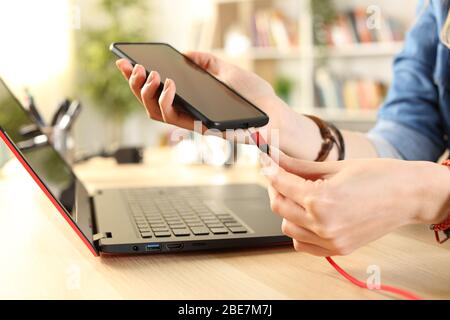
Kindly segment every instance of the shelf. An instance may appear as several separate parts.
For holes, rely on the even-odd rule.
[[[286,50],[281,50],[277,48],[258,48],[254,47],[256,48],[251,48],[242,53],[234,55],[229,53],[223,49],[217,49],[212,51],[219,56],[224,56],[244,58],[255,60],[293,60],[305,58],[301,54],[301,50],[298,48],[294,48]]]
[[[293,48],[286,50],[281,50],[277,48],[256,48],[258,47],[251,48],[242,53],[234,55],[230,54],[222,49],[217,49],[212,52],[222,56],[226,56],[244,58],[255,60],[299,60],[325,58],[337,59],[354,58],[375,58],[384,57],[391,58],[397,54],[402,50],[404,43],[402,42],[390,42],[388,43],[374,43],[360,44],[338,47],[315,47],[312,55],[303,54],[300,48]]]
[[[392,59],[403,50],[404,41],[391,41],[347,44],[337,47],[316,45],[314,41],[315,18],[310,9],[313,0],[210,0],[216,3],[216,16],[218,20],[214,26],[214,32],[210,42],[210,51],[257,74],[273,84],[278,78],[285,77],[291,79],[295,84],[291,95],[292,106],[311,106],[307,108],[293,108],[299,112],[315,114],[324,119],[336,123],[342,128],[352,129],[365,127],[370,128],[375,122],[377,118],[377,110],[351,110],[335,108],[314,108],[318,103],[315,90],[317,70],[323,68],[339,80],[366,80],[381,81],[389,85],[392,79]],[[255,13],[259,10],[265,10],[272,7],[278,9],[290,17],[295,18],[296,37],[294,43],[298,46],[281,50],[275,44],[281,42],[258,42],[252,41],[255,30],[247,27],[255,23]],[[395,2],[395,8],[391,8],[388,2],[377,0],[361,4],[356,1],[344,0],[335,6],[341,12],[370,4],[376,5],[383,9],[383,15],[393,18],[402,25],[414,20],[414,4],[406,0]],[[249,40],[244,43],[251,48],[244,49],[243,45],[239,47],[242,51],[238,52],[228,51],[221,47],[226,43],[226,34],[232,25],[238,26],[243,34]],[[251,47],[254,43],[273,43],[273,47]],[[229,3],[234,5],[219,5]],[[392,38],[382,38],[387,40]]]
[[[332,58],[344,58],[373,57],[391,57],[397,54],[402,50],[404,43],[402,42],[391,42],[387,43],[368,43],[337,47],[315,47],[315,57]]]
[[[218,4],[222,4],[237,3],[250,2],[257,1],[255,0],[213,0],[214,3]]]
[[[339,109],[315,108],[305,108],[295,107],[293,108],[296,112],[308,114],[313,114],[327,121],[336,122],[361,122],[368,123],[366,122],[374,123],[377,118],[377,110],[353,110]]]

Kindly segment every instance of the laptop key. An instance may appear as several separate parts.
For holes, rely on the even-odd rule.
[[[168,218],[165,220],[169,223],[180,223],[183,221],[179,218]]]
[[[167,214],[169,215],[164,214],[164,217],[166,220],[171,219],[177,219],[179,218],[177,214]]]
[[[204,212],[206,213],[199,213],[198,216],[200,216],[202,218],[214,218],[215,216],[209,212]]]
[[[224,222],[225,226],[230,227],[241,227],[243,226],[239,223],[235,222],[225,222],[225,224]]]
[[[163,219],[160,216],[150,215],[151,216],[147,215],[146,217],[148,221],[159,221]]]
[[[223,224],[219,223],[206,223],[207,227],[210,228],[220,228],[224,227]]]
[[[222,227],[220,228],[210,228],[211,232],[214,234],[227,234],[228,232],[228,230],[226,228]]]
[[[138,222],[137,225],[139,227],[147,227],[148,225],[148,223],[144,222]]]
[[[150,223],[150,225],[152,228],[155,227],[164,227],[166,224],[162,222],[158,223]]]
[[[191,212],[182,212],[178,214],[180,215],[180,216],[188,218],[189,217],[197,217],[197,215],[195,213]]]
[[[232,219],[232,216],[228,214],[218,214],[215,216],[221,220],[228,219]]]
[[[202,222],[198,219],[185,219],[184,221],[187,223],[199,223]]]
[[[198,222],[194,223],[188,223],[186,224],[190,227],[203,227],[204,225],[204,224],[200,222],[196,223]]]
[[[152,237],[152,233],[150,232],[142,232],[141,235],[143,238],[150,238]]]
[[[174,228],[184,228],[186,225],[183,223],[168,223],[169,227],[173,229]]]
[[[247,233],[247,229],[245,227],[239,226],[241,227],[229,227],[230,231],[233,233]]]
[[[208,235],[210,233],[208,229],[205,227],[191,227],[191,230],[194,235]]]
[[[221,222],[217,219],[203,219],[203,222],[207,224],[214,224],[219,223]]]
[[[168,231],[155,231],[154,233],[155,237],[170,237],[171,235],[172,234]]]
[[[172,229],[172,233],[173,232],[175,236],[188,236],[190,235],[190,231],[186,228],[182,228],[180,229]]]
[[[158,227],[151,229],[155,232],[168,232],[169,230],[168,228],[162,227]]]

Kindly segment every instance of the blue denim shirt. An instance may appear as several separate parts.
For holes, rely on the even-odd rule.
[[[386,100],[379,112],[377,124],[367,135],[373,141],[380,156],[395,156],[409,160],[423,160],[436,161],[449,146],[448,137],[450,133],[450,50],[441,40],[441,31],[445,23],[449,9],[449,0],[433,0],[419,3],[417,21],[406,36],[405,45],[402,51],[396,58],[394,64],[394,78]]]

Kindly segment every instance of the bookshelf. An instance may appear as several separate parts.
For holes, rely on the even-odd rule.
[[[287,103],[299,112],[315,114],[342,127],[364,131],[370,128],[376,119],[377,112],[374,103],[383,99],[377,95],[384,94],[392,79],[392,59],[402,48],[404,34],[414,20],[415,2],[410,0],[391,1],[387,0],[350,0],[332,1],[336,15],[334,22],[321,29],[317,27],[318,16],[312,13],[311,5],[313,0],[210,0],[214,13],[203,25],[202,39],[190,47],[211,51],[222,58],[255,72],[275,86],[282,79],[288,79],[291,87]],[[366,14],[365,19],[372,17],[373,9],[385,27],[372,30],[357,29],[358,21],[356,17]],[[346,101],[359,101],[371,108],[346,108]],[[328,32],[326,42],[318,44],[317,35],[322,29]],[[324,84],[336,83],[336,89],[327,89],[319,86],[318,75],[322,78]],[[332,96],[328,91],[336,91],[335,96],[340,96],[339,102],[329,98]],[[352,97],[351,87],[358,91],[358,97]],[[373,96],[376,100],[369,103],[363,103]],[[328,80],[323,76],[328,73]],[[386,26],[393,26],[389,30]]]

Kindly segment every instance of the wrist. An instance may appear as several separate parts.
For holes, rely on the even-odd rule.
[[[279,129],[277,140],[279,141],[274,141],[275,136],[272,132],[268,132],[267,139],[268,143],[275,146],[288,155],[299,159],[313,161],[317,158],[322,146],[323,140],[319,127],[312,119],[293,110],[280,100],[280,106],[277,107],[278,112],[277,116],[271,124],[270,129]],[[339,156],[339,152],[334,144],[326,160],[338,160]]]
[[[416,192],[414,196],[419,202],[418,208],[414,218],[414,223],[435,224],[440,223],[448,217],[450,213],[450,168],[440,164],[428,162],[417,162],[417,185]]]
[[[279,99],[277,108],[278,112],[275,121],[271,126],[271,130],[278,130],[278,132],[268,132],[268,142],[290,156],[302,159],[306,159],[302,150],[304,131],[303,133],[302,118],[303,116],[288,106],[281,100]]]

